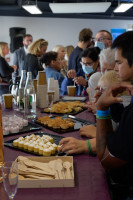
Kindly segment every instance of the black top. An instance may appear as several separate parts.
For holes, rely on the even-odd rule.
[[[108,135],[107,140],[107,145],[110,153],[114,156],[122,160],[127,161],[128,161],[128,164],[126,166],[122,167],[117,170],[110,170],[109,173],[115,182],[124,184],[131,185],[133,186],[133,103],[131,103],[131,104],[123,109],[121,106],[121,114],[121,115],[118,128],[117,129],[113,134]],[[117,114],[117,110],[116,108],[116,112]]]
[[[80,63],[81,59],[81,53],[83,50],[84,49],[80,48],[77,46],[70,55],[68,65],[68,69],[70,70],[71,69],[75,69],[77,73],[79,70],[80,69],[82,68]]]
[[[8,83],[11,78],[12,72],[14,72],[14,69],[11,67],[9,65],[6,60],[2,57],[0,55],[0,77],[1,77],[3,82],[7,82]]]
[[[30,54],[26,54],[28,55],[26,56],[23,69],[27,71],[28,72],[32,72],[32,78],[35,79],[38,74],[38,71],[43,71],[44,70],[42,66],[40,66],[37,56],[34,55],[29,53]]]

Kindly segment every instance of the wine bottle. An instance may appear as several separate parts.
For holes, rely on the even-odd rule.
[[[26,70],[22,70],[21,75],[22,73],[20,82],[19,87],[19,109],[20,111],[24,110],[24,90],[26,82]]]
[[[27,72],[27,77],[25,86],[24,91],[24,105],[25,113],[32,113],[36,114],[36,95],[34,85],[33,86],[32,74],[31,72]]]

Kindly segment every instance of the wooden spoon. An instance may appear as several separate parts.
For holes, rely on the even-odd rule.
[[[48,166],[49,164],[49,166],[53,171],[55,174],[55,179],[59,179],[59,178],[58,174],[56,170],[55,161],[54,160],[52,161],[53,160],[49,161]]]
[[[72,166],[72,164],[70,162],[66,161],[64,163],[63,161],[63,166],[66,170],[66,179],[72,179],[72,177],[70,169]]]

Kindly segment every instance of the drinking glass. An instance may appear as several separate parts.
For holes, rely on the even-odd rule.
[[[3,182],[4,188],[6,192],[7,193],[10,200],[13,200],[17,191],[18,179],[18,168],[17,163],[16,161],[12,162],[14,161],[7,161],[9,162],[4,162],[4,164],[2,166],[2,172]]]
[[[49,117],[52,117],[51,113],[52,107],[54,100],[54,95],[55,91],[48,91],[48,105],[50,113]]]

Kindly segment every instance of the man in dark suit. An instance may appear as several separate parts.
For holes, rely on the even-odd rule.
[[[33,39],[32,35],[28,34],[26,34],[25,36],[24,34],[23,41],[23,47],[19,49],[18,49],[14,52],[13,59],[13,65],[17,65],[18,69],[17,67],[17,73],[20,77],[21,75],[21,70],[22,70],[25,58],[28,52],[28,50],[27,50],[29,45],[32,43]]]

